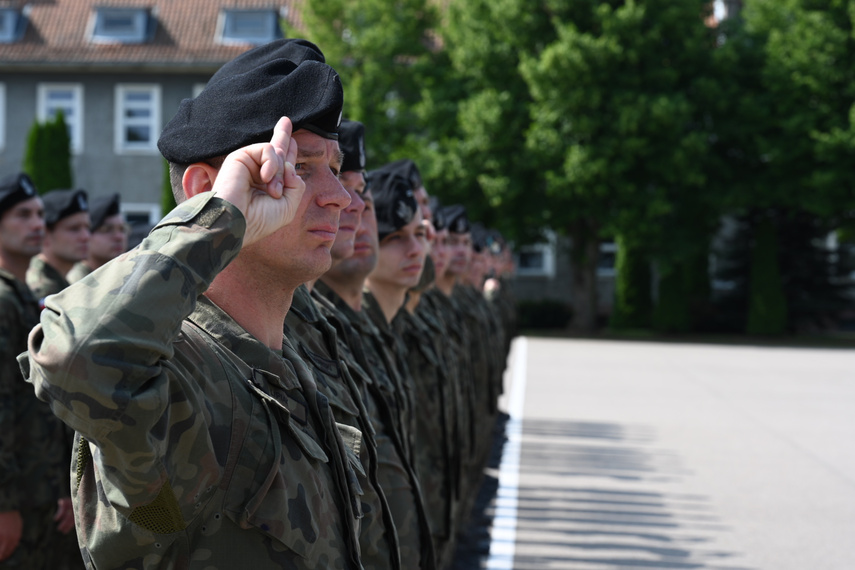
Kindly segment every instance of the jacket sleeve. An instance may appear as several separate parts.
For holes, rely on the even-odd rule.
[[[97,448],[99,463],[115,474],[116,494],[110,501],[129,508],[149,502],[169,479],[175,487],[175,474],[165,472],[163,461],[168,449],[187,446],[197,453],[208,437],[202,400],[193,390],[194,368],[175,354],[182,321],[193,311],[197,300],[214,278],[239,253],[245,228],[244,216],[232,205],[206,192],[183,203],[166,217],[137,248],[117,258],[50,299],[28,341],[28,352],[17,357],[22,371],[39,398],[49,403],[54,414]]]

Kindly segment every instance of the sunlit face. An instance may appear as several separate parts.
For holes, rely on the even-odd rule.
[[[340,182],[348,193],[351,199],[350,205],[341,212],[338,230],[335,241],[331,250],[331,255],[334,262],[350,257],[353,253],[356,234],[365,206],[362,196],[366,185],[363,171],[347,171],[340,174]]]
[[[329,274],[337,279],[364,280],[368,274],[372,272],[376,266],[379,247],[376,214],[374,207],[373,197],[370,189],[366,189],[361,196],[365,205],[355,237],[353,255],[335,264]]]
[[[90,228],[90,217],[88,212],[79,212],[59,220],[46,234],[44,244],[44,251],[64,262],[74,263],[86,259],[91,235]]]
[[[341,211],[350,204],[350,197],[339,181],[339,170],[342,158],[337,141],[326,139],[306,130],[298,130],[292,136],[298,147],[295,170],[305,183],[306,187],[295,220],[261,240],[244,248],[242,255],[253,257],[253,262],[259,271],[266,268],[272,271],[271,278],[286,280],[290,283],[302,283],[316,279],[331,266],[331,249],[336,238]]]
[[[121,214],[116,215],[106,218],[102,224],[93,232],[89,244],[89,257],[101,264],[106,262],[125,252],[128,244],[129,228],[125,222]]]
[[[372,283],[381,283],[405,290],[415,287],[419,282],[424,265],[428,247],[426,227],[422,224],[421,212],[417,211],[413,219],[404,227],[384,237],[380,244],[378,261],[376,269],[369,275]]]
[[[31,258],[41,251],[45,234],[44,211],[42,200],[37,196],[17,204],[5,212],[0,219],[0,246],[5,254],[20,257]]]
[[[447,228],[436,232],[436,237],[431,247],[430,255],[434,263],[436,273],[437,277],[445,274],[450,260],[448,243],[449,233]]]
[[[447,270],[448,273],[456,277],[465,276],[468,270],[472,254],[472,248],[471,233],[460,234],[456,233],[449,233],[448,241],[449,251],[449,264]]]

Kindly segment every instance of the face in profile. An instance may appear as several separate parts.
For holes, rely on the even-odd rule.
[[[267,267],[272,273],[271,278],[296,284],[314,280],[328,270],[332,261],[331,252],[339,227],[340,214],[350,203],[350,197],[339,181],[339,170],[341,163],[341,155],[337,141],[326,139],[301,128],[292,135],[298,147],[295,169],[304,182],[306,187],[295,220],[260,241],[243,249],[247,257],[252,256],[257,268]]]
[[[351,200],[350,204],[341,212],[338,230],[335,241],[331,250],[331,255],[334,263],[353,255],[356,236],[361,220],[362,213],[365,208],[365,203],[362,197],[366,187],[364,173],[360,171],[347,171],[340,174],[340,182],[349,195]]]
[[[457,277],[465,276],[468,271],[472,253],[471,233],[449,233],[448,241],[449,257],[450,257],[447,272],[448,273]]]
[[[105,219],[103,223],[93,231],[89,244],[89,257],[100,263],[105,263],[123,253],[127,250],[129,232],[129,228],[120,213]]]
[[[0,216],[0,246],[6,254],[18,257],[30,258],[36,255],[41,251],[45,234],[44,209],[41,198],[34,197],[16,204]]]
[[[428,249],[427,230],[422,221],[421,213],[417,211],[416,215],[407,225],[383,238],[380,242],[380,246],[377,266],[370,278],[372,284],[381,284],[406,290],[410,289],[418,285],[424,265]]]
[[[73,263],[84,260],[88,255],[89,242],[91,237],[90,224],[90,217],[88,212],[78,212],[60,220],[47,231],[44,249],[60,260]]]

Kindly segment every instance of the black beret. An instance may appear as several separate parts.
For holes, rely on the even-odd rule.
[[[341,168],[341,172],[354,171],[360,171],[364,170],[366,165],[365,142],[365,131],[363,123],[351,120],[343,119],[339,127],[339,143],[340,149],[344,154],[344,159]]]
[[[42,197],[44,202],[45,212],[45,223],[49,228],[61,220],[77,213],[89,211],[87,191],[80,189],[76,190],[55,190],[47,193]]]
[[[401,159],[384,165],[377,170],[381,170],[393,172],[407,179],[414,190],[423,186],[421,175],[415,163],[410,159]]]
[[[445,219],[447,227],[450,233],[462,234],[470,232],[470,223],[464,206],[458,204],[444,207],[442,209]]]
[[[209,83],[225,78],[251,71],[268,62],[278,59],[286,59],[298,65],[305,61],[316,61],[325,64],[325,57],[316,44],[304,39],[279,39],[249,50],[223,65],[210,79]]]
[[[106,219],[114,216],[120,214],[119,195],[114,193],[108,196],[100,196],[92,199],[90,205],[90,210],[91,228],[93,232],[103,225]]]
[[[22,172],[17,174],[9,175],[5,176],[0,182],[0,215],[1,215],[19,203],[37,196],[35,186],[30,178],[27,174]]]
[[[170,163],[189,164],[224,155],[247,145],[269,141],[278,120],[287,115],[293,123],[293,130],[306,129],[328,139],[336,140],[343,102],[343,89],[337,73],[329,66],[318,61],[307,60],[298,64],[286,59],[277,59],[262,64],[246,72],[223,76],[212,82],[194,99],[183,100],[176,115],[165,127],[158,141],[158,149]]]
[[[366,182],[371,191],[374,203],[378,230],[378,236],[380,240],[392,233],[401,229],[412,221],[418,209],[418,205],[408,181],[394,173],[386,171],[377,170],[366,173]]]
[[[438,199],[434,196],[429,196],[429,206],[433,217],[432,222],[436,230],[439,231],[443,230],[447,228],[447,221],[445,215]]]
[[[479,252],[483,252],[487,247],[487,232],[484,226],[478,222],[474,222],[471,226],[471,238],[474,251]]]

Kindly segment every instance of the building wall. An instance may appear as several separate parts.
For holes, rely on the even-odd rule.
[[[49,75],[29,73],[3,73],[0,80],[6,87],[6,146],[0,152],[0,174],[10,173],[21,169],[25,152],[27,134],[37,116],[37,87],[39,83],[75,83],[83,85],[83,148],[80,154],[73,155],[72,160],[76,186],[85,189],[93,196],[115,192],[119,192],[123,203],[150,203],[159,204],[163,177],[164,161],[158,152],[115,154],[115,87],[119,83],[156,84],[161,85],[161,128],[174,116],[182,99],[192,96],[195,85],[206,83],[210,76],[202,74],[171,75],[111,74],[53,73]]]
[[[566,238],[558,238],[551,247],[554,258],[554,271],[552,275],[516,275],[511,284],[514,295],[517,300],[555,300],[572,306],[574,301],[572,278],[572,266],[570,256],[571,242]],[[613,269],[606,267],[598,273],[598,310],[601,315],[607,315],[611,313],[614,301],[614,278]]]

